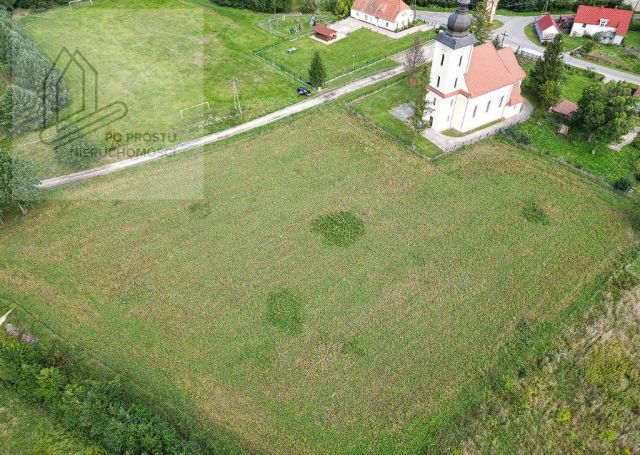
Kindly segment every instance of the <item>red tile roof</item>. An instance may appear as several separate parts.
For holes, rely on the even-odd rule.
[[[558,29],[557,25],[552,17],[548,14],[547,14],[543,16],[537,21],[537,22],[539,29],[541,32],[546,30],[551,27],[554,27],[557,31]]]
[[[573,102],[566,100],[561,100],[557,105],[553,106],[549,110],[552,112],[562,115],[566,117],[570,117],[578,108],[577,104]]]
[[[616,35],[625,36],[627,32],[633,16],[632,11],[626,10],[601,7],[580,5],[578,8],[574,23],[584,23],[594,25],[599,25],[601,19],[607,19],[608,21],[607,26],[617,28]]]
[[[334,30],[325,26],[315,26],[314,28],[314,32],[323,36],[331,37],[336,36],[337,32]]]
[[[411,9],[408,5],[401,0],[355,0],[352,6],[352,9],[359,11],[383,20],[392,22],[396,20],[396,18],[400,12]]]
[[[524,79],[526,75],[518,63],[513,50],[509,47],[498,50],[490,43],[486,43],[473,48],[471,56],[471,61],[467,72],[464,77],[469,92],[472,97],[476,97],[516,83]]]

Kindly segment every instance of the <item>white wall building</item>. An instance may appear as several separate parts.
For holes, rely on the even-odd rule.
[[[552,17],[548,13],[536,21],[534,25],[534,28],[537,34],[538,38],[541,42],[553,41],[560,32],[558,27],[556,23]]]
[[[408,27],[415,19],[415,12],[405,3],[401,0],[355,0],[351,9],[351,16],[364,22],[392,31],[397,31]]]
[[[467,132],[497,120],[512,117],[520,112],[524,100],[519,88],[526,75],[519,65],[511,48],[498,50],[490,43],[475,47],[476,39],[469,31],[471,17],[468,13],[469,0],[459,0],[457,11],[449,17],[447,33],[441,33],[437,36],[431,70],[427,99],[432,111],[429,115],[432,128],[437,131],[453,129],[463,132]]]
[[[633,11],[618,9],[580,5],[578,8],[572,29],[570,34],[573,36],[580,36],[587,35],[596,37],[602,41],[613,44],[621,44],[629,28],[633,15]]]

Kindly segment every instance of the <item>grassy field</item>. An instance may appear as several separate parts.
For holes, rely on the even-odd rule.
[[[63,429],[48,415],[40,409],[18,397],[11,391],[0,387],[0,455],[32,454],[99,455],[107,453],[98,447],[92,446],[70,435]]]
[[[306,80],[311,59],[316,51],[320,53],[326,68],[329,79],[350,71],[354,68],[362,67],[395,54],[408,48],[416,37],[411,35],[396,40],[366,29],[360,29],[353,32],[346,37],[329,45],[318,42],[310,36],[306,36],[293,41],[288,41],[265,50],[261,53],[266,59],[284,67],[291,72]],[[434,31],[421,33],[425,39],[434,37]],[[298,50],[291,54],[286,50],[293,47]]]
[[[377,87],[372,87],[371,90],[383,89],[368,95],[369,90],[341,101],[345,106],[366,118],[380,128],[403,143],[410,146],[415,145],[417,151],[428,157],[435,157],[443,152],[422,136],[415,137],[414,131],[406,124],[391,114],[391,109],[410,102],[412,98],[412,86],[408,83],[406,78],[400,78]]]
[[[120,100],[128,106],[128,115],[123,119],[95,133],[97,139],[103,141],[108,133],[133,134],[153,133],[159,136],[148,140],[130,139],[130,146],[102,158],[103,163],[147,152],[167,144],[228,127],[286,106],[296,101],[296,82],[271,66],[255,58],[252,53],[253,49],[282,40],[257,25],[259,21],[270,16],[243,10],[219,7],[207,0],[137,0],[131,1],[105,0],[88,7],[75,9],[61,8],[22,17],[21,22],[35,40],[53,60],[64,46],[71,50],[78,48],[98,73],[98,95],[101,106]],[[49,146],[37,142],[37,133],[15,139],[13,146],[14,153],[26,155],[36,164],[41,175],[46,176],[69,172],[55,163]],[[186,121],[181,121],[180,110],[206,101],[210,102],[211,116],[219,117],[219,121],[205,128],[188,127],[202,119],[203,112],[197,109],[186,113]],[[224,118],[235,110],[229,81],[236,77],[244,116]],[[82,102],[80,89],[82,74],[78,71],[68,73],[68,81],[73,90],[74,108]]]
[[[588,284],[634,242],[628,222],[629,202],[541,158],[520,152],[500,141],[484,143],[432,166],[355,118],[328,107],[228,142],[51,194],[52,199],[30,215],[0,231],[0,297],[16,303],[68,340],[138,384],[164,407],[174,407],[196,417],[205,428],[220,425],[232,431],[252,449],[273,453],[414,453],[425,444],[425,428],[438,415],[456,404],[459,393],[492,365],[499,350],[509,345],[518,324],[552,321],[577,299]]]

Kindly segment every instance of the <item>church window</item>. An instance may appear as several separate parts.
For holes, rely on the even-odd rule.
[[[440,65],[442,66],[444,62],[444,58],[445,58],[444,54],[443,53],[441,57],[441,61]]]
[[[475,106],[473,112],[472,117],[475,118],[477,111],[477,106]]]
[[[463,65],[462,64],[463,56],[460,56],[459,62],[459,66]]]
[[[454,88],[457,88],[458,80],[458,78],[456,78],[454,82]]]
[[[487,104],[486,111],[487,112],[489,111],[491,103],[491,100],[489,100]]]
[[[439,87],[440,83],[440,76],[438,76],[437,80],[436,87]]]
[[[504,99],[504,96],[502,96],[500,100],[499,107],[501,107],[503,103]]]

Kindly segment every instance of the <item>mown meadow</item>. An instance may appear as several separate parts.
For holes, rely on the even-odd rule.
[[[116,175],[52,192],[40,207],[0,231],[0,297],[24,316],[31,313],[34,327],[43,325],[136,385],[159,408],[189,416],[204,428],[231,431],[246,448],[269,453],[417,453],[432,441],[431,428],[464,403],[460,394],[498,364],[501,351],[510,347],[520,326],[534,327],[560,318],[634,242],[631,202],[543,158],[519,150],[500,140],[489,141],[429,164],[359,120],[332,106],[292,118],[263,130]]]

